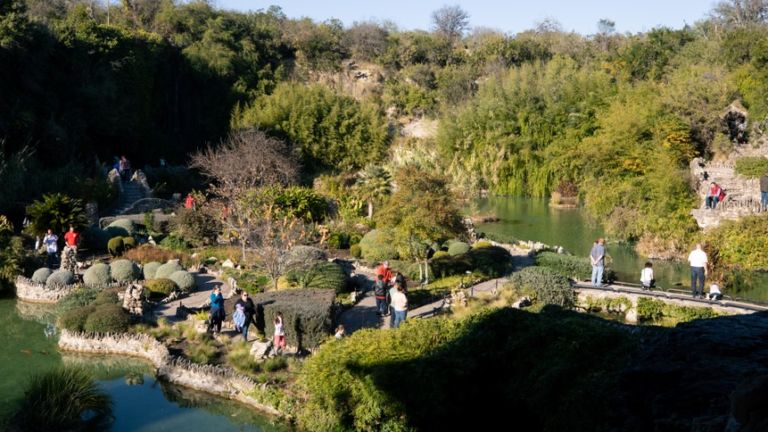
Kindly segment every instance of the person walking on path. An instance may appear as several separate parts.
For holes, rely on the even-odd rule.
[[[383,275],[377,275],[376,280],[374,286],[374,295],[376,300],[377,310],[377,314],[380,316],[385,316],[388,314],[387,301],[387,284],[384,282]]]
[[[641,276],[640,279],[642,286],[643,291],[649,291],[653,286],[655,281],[654,276],[652,264],[651,262],[646,262],[645,266],[641,272]]]
[[[408,301],[403,288],[401,285],[396,285],[396,291],[393,296],[392,302],[395,316],[393,328],[398,328],[401,323],[405,321],[407,317],[407,313]]]
[[[768,207],[768,173],[767,173],[760,177],[760,179],[761,205],[761,211],[765,211]]]
[[[221,328],[225,313],[224,308],[224,300],[219,286],[215,286],[210,296],[210,301],[211,307],[210,311],[209,324],[207,331],[216,334],[221,333]]]
[[[383,276],[383,279],[386,284],[392,284],[394,280],[394,277],[388,261],[383,261],[375,270],[375,274],[378,278],[379,275]]]
[[[699,297],[703,298],[705,278],[707,275],[707,267],[708,259],[706,254],[702,248],[700,242],[693,251],[689,255],[688,259],[691,269],[691,289],[693,298]]]
[[[43,239],[43,243],[46,249],[47,256],[47,260],[46,260],[48,268],[52,268],[55,262],[56,257],[58,250],[58,236],[49,228],[46,234]]]
[[[241,331],[242,332],[243,340],[247,342],[248,340],[248,329],[253,320],[253,316],[256,310],[253,301],[249,296],[247,292],[242,291],[240,298],[236,301],[235,307],[242,307],[245,317]]]
[[[196,201],[194,197],[193,197],[191,193],[190,193],[186,196],[184,206],[187,209],[194,209],[196,205]]]
[[[282,354],[282,353],[286,346],[284,324],[283,317],[281,312],[277,312],[273,321],[274,327],[274,348],[276,354]]]
[[[725,197],[724,193],[722,189],[716,182],[712,182],[707,192],[705,200],[705,208],[714,210],[719,202]]]
[[[600,237],[594,244],[590,253],[590,257],[592,268],[591,282],[593,287],[596,287],[602,285],[602,280],[605,264],[605,252],[604,239]]]

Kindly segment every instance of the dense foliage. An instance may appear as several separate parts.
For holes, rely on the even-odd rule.
[[[318,261],[307,266],[303,266],[289,271],[285,274],[286,281],[293,286],[301,288],[314,288],[331,289],[338,293],[342,293],[347,291],[348,283],[346,274],[338,263]]]
[[[758,178],[768,174],[768,158],[759,156],[757,157],[744,157],[736,160],[735,171],[738,174],[748,178]]]
[[[293,346],[301,348],[314,348],[327,339],[331,331],[332,319],[332,308],[335,297],[335,291],[327,289],[315,289],[310,288],[298,290],[272,291],[254,295],[253,300],[257,307],[257,314],[255,320],[256,327],[268,337],[272,337],[274,329],[273,321],[277,312],[282,312],[287,344]]]
[[[725,264],[745,270],[768,270],[768,218],[764,215],[747,216],[739,221],[724,221],[721,225],[706,233],[706,242],[710,252],[710,260],[719,264]]]
[[[575,305],[576,297],[575,293],[571,286],[570,280],[555,270],[545,267],[527,267],[517,272],[513,273],[508,284],[514,290],[521,296],[528,296],[533,303],[538,303],[542,305],[556,305],[567,308],[571,308]]]

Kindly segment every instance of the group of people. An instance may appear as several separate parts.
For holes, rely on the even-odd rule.
[[[35,250],[38,250],[41,246],[45,248],[46,254],[46,266],[52,269],[56,262],[59,250],[59,236],[54,233],[52,229],[49,228],[42,240],[42,245],[38,239],[35,245]],[[69,230],[64,235],[64,248],[72,248],[76,254],[81,237],[81,235],[75,229],[73,225],[69,225]]]
[[[382,317],[390,316],[390,328],[398,328],[400,324],[407,319],[408,302],[407,295],[407,285],[405,277],[399,272],[393,272],[389,265],[389,261],[383,261],[375,270],[374,294],[377,306],[377,314]]]
[[[129,181],[131,177],[131,166],[130,161],[126,158],[127,157],[123,155],[114,159],[113,169],[117,171],[120,176],[121,180],[125,182]]]
[[[254,317],[256,313],[256,306],[246,291],[242,290],[234,306],[234,310],[232,318],[236,332],[241,334],[244,341],[248,342],[248,332],[249,328],[254,321]],[[220,286],[215,286],[210,296],[210,302],[209,323],[207,331],[216,335],[220,333],[222,324],[226,317],[224,305],[224,300]],[[273,320],[274,329],[273,336],[273,348],[277,354],[282,353],[286,346],[284,321],[282,313],[278,311]]]

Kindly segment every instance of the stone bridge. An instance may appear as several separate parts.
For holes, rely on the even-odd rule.
[[[632,303],[629,309],[624,311],[626,322],[637,323],[637,307],[638,299],[642,297],[654,299],[679,306],[692,307],[707,307],[720,314],[727,315],[741,315],[764,311],[768,311],[768,306],[740,301],[726,299],[715,301],[703,299],[694,299],[689,295],[663,291],[644,291],[639,288],[614,284],[596,288],[589,285],[576,283],[573,287],[577,294],[577,303],[582,306],[600,299],[612,300],[627,299]]]

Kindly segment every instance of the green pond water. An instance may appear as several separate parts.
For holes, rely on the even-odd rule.
[[[640,272],[647,259],[638,255],[631,244],[612,241],[599,224],[589,220],[580,209],[558,209],[550,207],[546,199],[538,199],[515,197],[490,197],[473,201],[471,212],[481,214],[492,214],[500,218],[499,222],[478,225],[476,229],[485,233],[491,238],[502,242],[512,238],[520,240],[532,240],[555,246],[562,246],[570,253],[587,257],[595,240],[600,237],[607,238],[607,251],[612,261],[611,266],[616,273],[618,281],[639,283]],[[729,296],[755,301],[768,302],[768,275],[761,273],[742,273],[733,285],[725,287],[724,293]],[[664,289],[670,288],[687,290],[690,286],[689,268],[687,262],[655,260],[653,264],[655,277],[659,286]]]
[[[0,360],[0,425],[14,410],[19,398],[23,396],[25,385],[33,375],[52,369],[64,363],[81,364],[94,374],[100,385],[112,397],[114,422],[111,431],[282,431],[289,430],[248,407],[236,402],[214,397],[158,381],[152,374],[153,369],[150,364],[141,360],[117,356],[92,356],[64,354],[57,352],[53,310],[52,306],[30,304],[9,298],[0,298]]]

